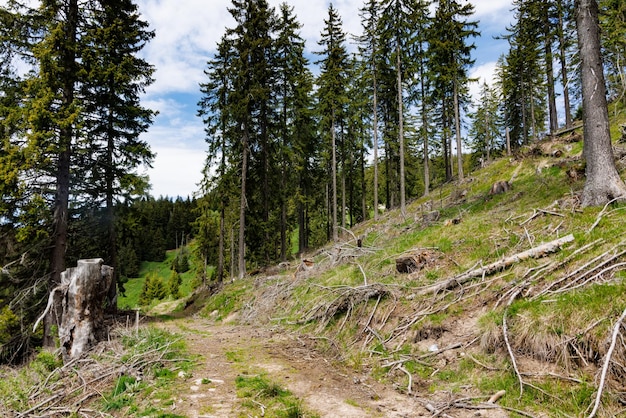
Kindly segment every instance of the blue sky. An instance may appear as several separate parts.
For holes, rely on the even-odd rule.
[[[190,196],[198,190],[198,184],[201,180],[206,148],[201,120],[196,116],[197,103],[200,98],[199,83],[204,81],[203,71],[226,27],[233,27],[233,22],[227,10],[231,4],[231,0],[139,0],[138,5],[143,18],[156,32],[156,36],[141,54],[156,67],[156,82],[149,87],[143,100],[144,105],[159,112],[154,124],[144,137],[157,155],[152,168],[146,170],[152,184],[151,194],[156,197],[163,196]],[[505,32],[505,28],[512,23],[511,0],[473,0],[476,11],[475,19],[480,22],[481,37],[475,40],[477,47],[474,54],[476,61],[472,76],[490,80],[497,60],[507,49],[507,41],[492,38]],[[292,0],[286,2],[294,7],[298,20],[304,25],[301,32],[309,51],[318,49],[317,43],[326,17],[329,2],[324,0]],[[332,3],[342,17],[345,31],[351,34],[359,34],[361,29],[358,10],[362,7],[364,0],[337,0]],[[285,0],[268,0],[271,5],[276,7]],[[472,91],[478,91],[478,85],[474,85]]]

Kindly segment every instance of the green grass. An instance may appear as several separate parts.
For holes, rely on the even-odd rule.
[[[161,279],[166,286],[170,279],[172,272],[171,265],[179,250],[167,250],[165,260],[161,262],[142,262],[138,278],[131,278],[125,284],[125,294],[118,297],[118,307],[122,309],[131,309],[140,308],[139,303],[139,299],[145,279],[149,274]],[[197,269],[200,264],[196,258],[193,251],[190,251],[189,260],[190,268],[187,272],[180,274],[182,281],[180,288],[180,293],[183,298],[189,295],[194,291],[198,284],[197,273]],[[161,302],[155,300],[152,305]],[[210,274],[210,270],[207,274]]]
[[[236,379],[237,396],[242,399],[241,405],[252,414],[272,418],[313,418],[319,416],[306,410],[301,401],[289,391],[285,389],[278,383],[269,379],[265,374],[258,375],[239,375]]]

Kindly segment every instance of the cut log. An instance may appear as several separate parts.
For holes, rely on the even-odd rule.
[[[466,282],[478,277],[485,275],[489,275],[529,258],[541,258],[560,249],[561,245],[574,241],[574,236],[570,233],[569,235],[516,254],[485,266],[471,270],[454,277],[434,284],[421,289],[418,293],[420,295],[452,289]]]
[[[60,344],[63,357],[67,360],[79,357],[93,345],[105,336],[104,321],[104,309],[106,296],[113,279],[113,267],[103,265],[103,259],[86,259],[79,260],[76,267],[68,269],[61,274],[61,289],[63,293],[62,305],[63,309],[59,331]]]

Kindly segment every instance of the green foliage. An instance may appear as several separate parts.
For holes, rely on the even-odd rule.
[[[176,256],[172,262],[172,270],[178,273],[184,273],[190,270],[189,260],[189,251],[185,245],[177,251]]]
[[[131,245],[128,244],[121,246],[118,256],[120,275],[126,278],[136,278],[139,274],[140,264],[136,253],[134,249]]]
[[[1,347],[12,339],[20,329],[20,321],[17,315],[15,315],[8,306],[4,306],[0,311],[0,347]]]
[[[145,306],[150,304],[154,300],[160,300],[166,297],[168,293],[163,280],[159,277],[155,275],[148,275],[145,279],[140,296],[138,301],[140,305]]]
[[[168,284],[168,291],[171,296],[175,299],[177,299],[181,296],[180,293],[180,286],[182,282],[182,279],[180,275],[177,271],[172,271]]]

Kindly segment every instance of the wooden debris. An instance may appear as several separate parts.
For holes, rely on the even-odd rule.
[[[427,225],[429,225],[433,223],[438,221],[440,217],[440,212],[435,210],[435,211],[428,212],[423,215],[423,222]]]
[[[490,397],[487,403],[492,404],[496,403],[496,402],[506,394],[506,391],[504,390],[500,390]]]
[[[511,184],[507,181],[496,181],[498,182],[494,183],[490,190],[489,195],[493,195],[500,194],[504,193],[512,189],[512,188]]]
[[[426,250],[421,251],[401,256],[396,259],[396,270],[400,273],[405,273],[410,274],[421,270],[430,263],[433,259],[432,255]]]
[[[593,418],[596,414],[601,402],[601,398],[608,370],[610,364],[613,351],[614,351],[618,336],[623,322],[626,317],[626,309],[625,309],[615,325],[613,330],[611,344],[605,358],[605,361],[602,369],[601,378],[596,397],[593,409],[587,418]]]
[[[419,296],[433,292],[435,293],[443,290],[449,290],[475,278],[489,275],[529,258],[541,258],[560,249],[562,245],[574,241],[574,236],[570,234],[566,236],[549,242],[503,259],[485,266],[465,272],[459,275],[423,288],[418,291]]]
[[[370,300],[374,298],[381,298],[387,296],[390,292],[386,285],[375,283],[370,285],[355,287],[343,287],[339,289],[340,295],[328,304],[320,305],[312,309],[303,322],[306,323],[317,320],[321,320],[321,323],[324,325],[337,315],[346,312],[351,312],[354,306]]]

